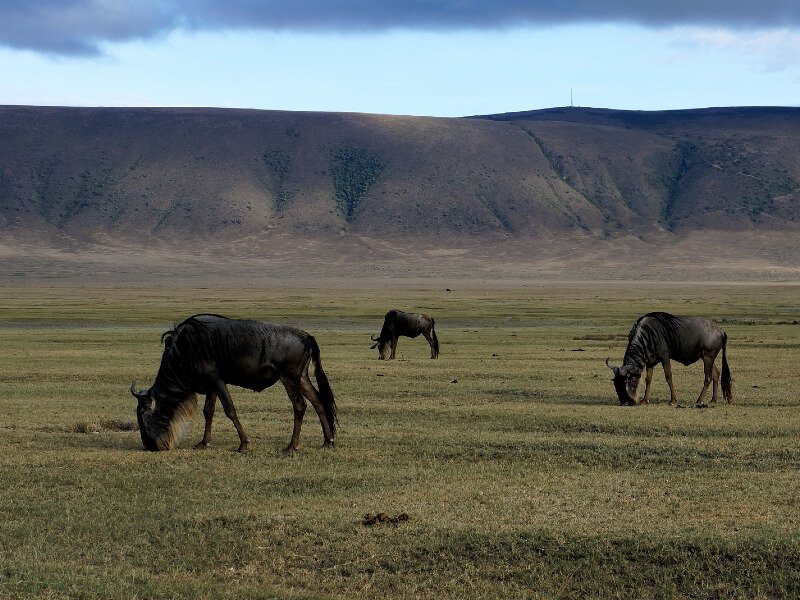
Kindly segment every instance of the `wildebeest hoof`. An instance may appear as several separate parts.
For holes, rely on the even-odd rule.
[[[700,409],[709,408],[709,405],[705,403],[697,403],[694,407]]]
[[[246,453],[248,450],[248,444],[246,443],[242,443],[237,450],[237,452],[242,453]]]
[[[292,457],[297,451],[298,450],[291,445],[288,445],[283,451],[284,456],[288,457]]]
[[[211,444],[209,443],[205,443],[201,441],[196,444],[193,448],[197,450],[207,448],[211,446]]]

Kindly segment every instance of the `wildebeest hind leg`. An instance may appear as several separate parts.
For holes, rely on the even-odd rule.
[[[697,400],[695,405],[702,405],[709,386],[712,381],[712,375],[714,367],[713,362],[713,358],[705,354],[703,355],[704,371],[704,382],[703,387]]]
[[[425,338],[429,344],[430,345],[431,353],[431,359],[435,359],[436,358],[435,347],[432,337],[429,333],[428,333],[424,331],[422,333]]]
[[[229,392],[226,386],[223,382],[219,382],[217,386],[217,394],[220,399],[226,416],[233,422],[240,440],[239,452],[247,452],[249,440],[239,420]]]
[[[215,408],[217,396],[215,392],[209,392],[206,396],[203,412],[205,419],[205,426],[202,440],[193,447],[196,449],[202,449],[210,446],[211,430],[212,421],[215,413]]]
[[[327,418],[324,408],[316,391],[306,371],[301,380],[301,389],[302,393],[311,403],[318,415],[321,425],[324,439],[323,448],[334,446],[334,436]]]
[[[712,379],[713,383],[711,404],[716,404],[718,399],[718,393],[720,378],[720,373],[716,366],[712,362]]]
[[[301,387],[299,382],[291,379],[283,378],[281,380],[285,388],[293,407],[294,423],[292,437],[289,444],[283,452],[290,457],[298,448],[299,444],[299,440],[304,414],[306,410],[306,402],[301,392]]]

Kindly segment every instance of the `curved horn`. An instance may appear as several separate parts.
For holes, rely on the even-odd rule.
[[[378,341],[378,337],[377,339],[374,335],[371,335],[371,341]]]
[[[146,397],[147,396],[147,392],[143,390],[137,391],[136,388],[136,383],[137,382],[133,381],[130,388],[131,394],[135,397],[140,400]]]
[[[616,372],[617,368],[608,363],[610,359],[608,358],[607,357],[605,362],[609,369],[610,369],[615,372]]]

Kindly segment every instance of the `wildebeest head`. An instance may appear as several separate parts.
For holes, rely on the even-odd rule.
[[[196,409],[196,394],[192,393],[173,395],[166,394],[158,389],[155,385],[147,390],[136,391],[135,382],[131,386],[130,391],[137,400],[137,419],[143,444],[146,450],[152,451],[169,450],[175,446]]]
[[[148,432],[144,417],[145,414],[153,411],[155,402],[151,396],[149,389],[137,391],[135,388],[135,382],[133,382],[130,389],[131,393],[136,398],[138,402],[136,411],[140,434],[145,449],[149,451],[155,451],[159,450],[157,442]]]
[[[630,364],[619,367],[612,366],[606,358],[606,365],[614,372],[613,382],[620,404],[631,406],[637,404],[636,398],[639,383],[641,376],[641,370],[635,365]]]
[[[382,360],[386,360],[389,349],[389,346],[388,342],[374,336],[374,335],[370,337],[373,342],[377,342],[369,349],[377,349],[379,353],[379,358]]]

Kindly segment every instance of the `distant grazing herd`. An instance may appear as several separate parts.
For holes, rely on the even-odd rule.
[[[294,421],[292,437],[284,453],[291,454],[297,450],[307,400],[319,416],[323,434],[323,447],[333,447],[337,422],[335,398],[321,362],[319,347],[314,337],[299,328],[250,320],[230,319],[216,314],[198,314],[188,318],[161,336],[164,350],[155,382],[149,389],[138,391],[134,382],[129,389],[138,401],[137,418],[144,449],[152,451],[172,449],[196,408],[196,394],[204,394],[205,433],[195,448],[210,446],[212,422],[218,397],[227,417],[233,422],[240,440],[239,452],[248,451],[249,439],[239,420],[227,384],[259,392],[281,381],[293,405]],[[709,385],[713,384],[711,403],[717,403],[719,387],[728,404],[732,401],[732,379],[726,356],[727,335],[712,321],[698,317],[675,316],[664,312],[652,312],[639,318],[630,331],[622,366],[616,367],[606,364],[613,372],[613,382],[620,404],[629,406],[648,402],[653,370],[660,362],[670,389],[670,405],[677,401],[672,381],[671,359],[687,365],[704,360],[704,383],[696,405],[703,405]],[[432,360],[439,357],[439,343],[434,327],[434,319],[427,315],[391,310],[386,314],[379,336],[372,339],[381,359],[394,359],[398,338],[424,336],[430,346]],[[643,370],[645,374],[645,392],[641,402],[636,398]],[[312,383],[308,372],[313,361],[317,388]],[[720,349],[722,354],[722,373],[714,364]]]

